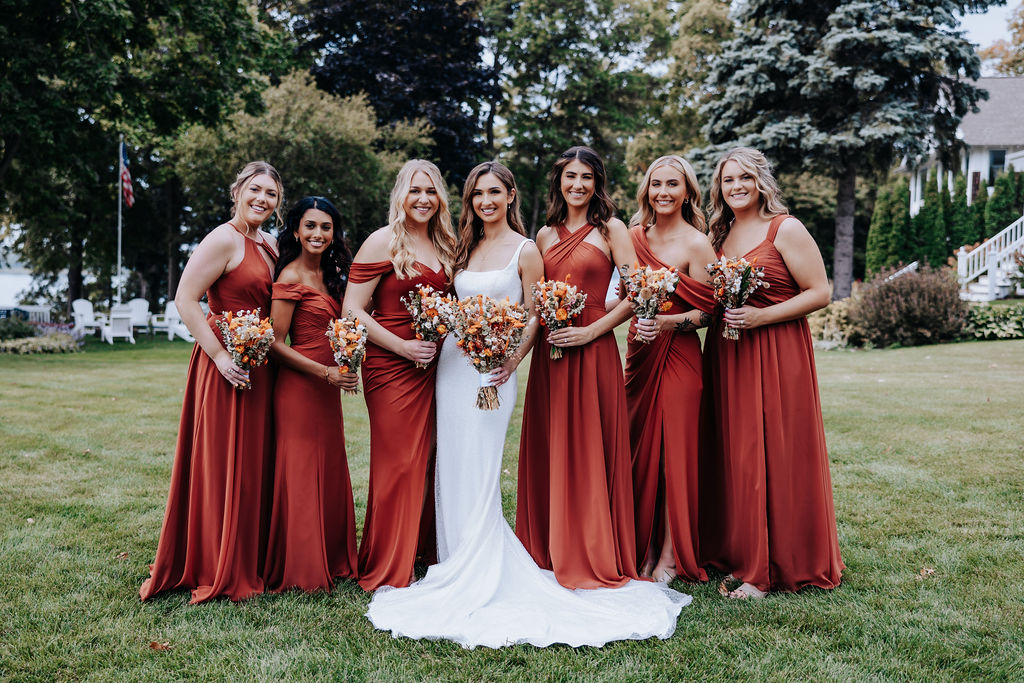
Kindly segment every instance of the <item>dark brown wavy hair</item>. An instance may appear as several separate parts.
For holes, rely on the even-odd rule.
[[[526,234],[521,215],[520,197],[512,172],[500,162],[493,161],[479,164],[470,171],[465,182],[462,195],[462,206],[459,220],[458,237],[458,245],[455,255],[453,272],[465,268],[473,250],[483,236],[483,222],[475,213],[472,206],[472,195],[480,177],[489,173],[495,175],[510,193],[515,193],[507,212],[507,222],[511,228],[522,235]]]
[[[594,174],[595,185],[594,192],[587,209],[587,221],[598,228],[603,237],[607,238],[608,234],[607,222],[615,216],[616,208],[607,191],[607,175],[603,161],[593,149],[585,146],[574,146],[562,153],[553,166],[550,174],[546,224],[552,227],[563,224],[568,217],[568,207],[561,190],[561,178],[564,168],[574,160],[578,160],[588,166]]]

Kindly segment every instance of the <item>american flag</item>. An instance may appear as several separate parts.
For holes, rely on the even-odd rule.
[[[129,207],[133,206],[134,202],[134,195],[131,176],[128,167],[129,166],[126,153],[126,148],[123,142],[120,145],[121,156],[120,163],[120,170],[121,188],[125,204]]]

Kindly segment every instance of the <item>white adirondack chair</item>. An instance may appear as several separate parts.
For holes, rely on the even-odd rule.
[[[134,298],[127,302],[127,306],[130,311],[132,328],[144,328],[147,332],[149,331],[150,319],[149,303],[146,299],[140,298]]]
[[[107,322],[106,317],[101,314],[96,314],[91,302],[85,299],[77,299],[72,302],[72,311],[74,323],[74,331],[90,334],[100,331]]]
[[[188,330],[187,326],[182,322],[176,308],[173,300],[166,303],[165,313],[152,316],[151,323],[154,331],[159,332],[166,332],[168,336],[168,340],[172,341],[176,335],[189,342],[195,342],[194,338]]]
[[[133,332],[131,311],[129,307],[124,305],[112,307],[109,319],[101,328],[101,336],[102,340],[112,344],[115,338],[119,338],[128,339],[133,345],[135,342]]]

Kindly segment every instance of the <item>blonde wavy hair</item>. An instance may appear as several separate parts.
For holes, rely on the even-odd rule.
[[[448,279],[452,278],[456,254],[456,242],[451,220],[447,190],[438,167],[427,160],[414,159],[405,163],[398,173],[390,198],[388,225],[392,232],[389,248],[389,256],[397,276],[401,279],[414,278],[420,274],[415,267],[415,256],[410,246],[404,206],[415,173],[422,171],[432,180],[439,202],[438,209],[428,222],[428,234]]]
[[[682,219],[703,233],[707,231],[707,224],[702,208],[702,197],[695,171],[689,162],[678,155],[665,155],[655,160],[648,168],[638,189],[637,194],[638,211],[630,218],[630,226],[640,225],[647,228],[655,223],[655,213],[649,198],[650,185],[653,172],[660,167],[668,166],[677,170],[682,174],[686,193],[686,201],[681,208]]]
[[[264,161],[251,161],[238,174],[229,191],[233,202],[230,215],[234,217],[237,212],[239,196],[243,186],[255,176],[263,174],[267,175],[273,179],[277,187],[278,193],[278,201],[273,214],[277,220],[275,228],[284,225],[282,209],[285,203],[285,198],[283,184],[280,174],[272,165]]]
[[[759,216],[767,221],[777,215],[789,213],[781,198],[781,193],[770,164],[764,154],[757,150],[745,146],[728,151],[718,162],[713,175],[709,209],[710,209],[709,231],[713,248],[718,252],[728,235],[735,214],[725,202],[721,187],[721,177],[724,166],[728,161],[735,161],[741,169],[753,177],[758,194]]]

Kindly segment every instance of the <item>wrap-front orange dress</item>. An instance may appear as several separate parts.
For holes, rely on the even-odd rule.
[[[276,441],[274,486],[265,577],[268,591],[277,591],[296,588],[308,591],[331,590],[335,577],[355,577],[357,564],[353,496],[346,455],[340,389],[319,378],[280,364],[273,398]],[[291,348],[314,361],[329,366],[336,365],[326,333],[330,320],[341,316],[341,304],[329,295],[305,284],[276,282],[273,286],[272,298],[296,302],[289,332]]]
[[[829,589],[839,585],[844,567],[839,551],[828,460],[811,337],[806,317],[741,331],[739,341],[721,337],[721,317],[707,331],[704,361],[706,391],[701,450],[700,547],[702,562],[766,591],[795,591],[808,585]],[[767,307],[795,296],[801,291],[773,243],[779,227],[788,216],[780,215],[772,219],[766,239],[743,256],[764,268],[764,276],[770,287],[757,289],[746,302],[750,306]]]
[[[633,490],[638,560],[643,561],[653,541],[659,554],[665,531],[662,510],[667,514],[678,577],[688,581],[707,581],[707,576],[698,561],[698,491],[699,431],[702,389],[701,345],[697,332],[664,332],[649,343],[635,341],[636,328],[635,321],[631,324],[626,358],[625,387],[629,410],[630,438],[632,449]],[[679,283],[669,301],[672,307],[663,314],[674,315],[696,309],[709,313],[714,311],[716,303],[710,286],[679,272]],[[640,266],[668,268],[652,251],[644,228],[635,226],[630,233]]]
[[[436,359],[425,369],[417,368],[413,362],[368,341],[362,368],[364,392],[370,426],[370,473],[366,516],[359,551],[359,585],[369,592],[382,586],[407,587],[417,556],[429,562],[436,556],[434,524],[433,479],[433,457],[435,445],[435,387]],[[446,291],[447,281],[443,268],[435,272],[417,261],[420,277],[398,279],[390,260],[371,263],[352,263],[348,280],[353,283],[369,282],[380,275],[371,303],[374,319],[391,332],[404,339],[414,338],[410,314],[400,300],[418,285],[429,285],[439,291]]]
[[[271,412],[275,374],[267,365],[250,371],[252,389],[235,389],[219,372],[210,357],[196,343],[189,365],[168,501],[154,564],[150,566],[151,575],[139,589],[143,601],[167,589],[192,588],[191,603],[196,604],[221,595],[237,601],[263,592],[262,563],[266,549],[272,479],[273,423]],[[206,320],[219,340],[222,336],[215,323],[223,311],[259,309],[261,317],[270,316],[271,267],[259,251],[262,247],[275,262],[278,255],[265,242],[257,243],[246,237],[244,257],[237,267],[218,278],[206,292],[211,311]]]
[[[533,352],[523,414],[519,461],[516,534],[539,566],[553,571],[559,583],[568,588],[616,587],[637,578],[628,426],[621,360],[613,332],[609,332],[581,347],[563,347],[563,358],[551,360],[546,335],[542,329]],[[588,296],[584,310],[573,324],[584,327],[605,315],[604,301],[613,268],[610,259],[596,246],[583,241],[594,227],[587,225],[571,233],[563,225],[556,228],[559,240],[543,254],[546,279],[567,280]]]

